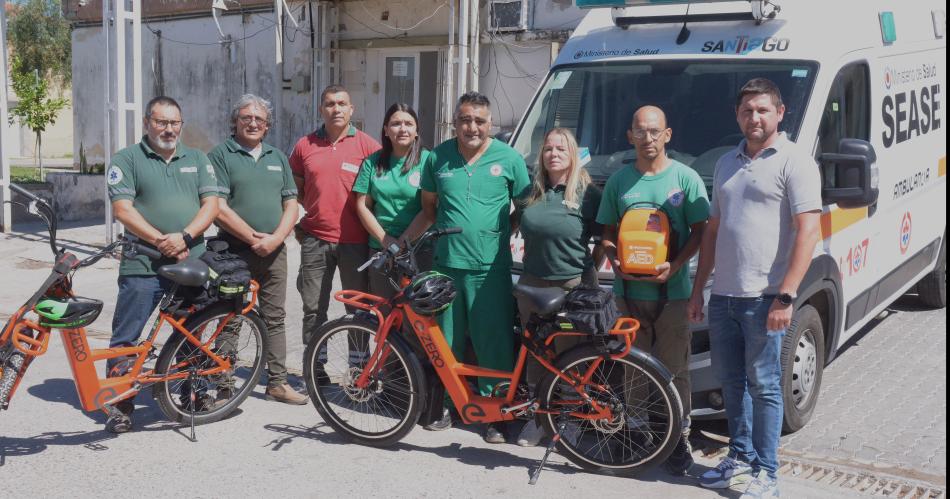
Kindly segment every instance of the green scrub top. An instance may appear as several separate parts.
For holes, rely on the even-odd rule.
[[[459,152],[457,139],[450,139],[433,150],[424,165],[421,185],[423,190],[438,194],[436,228],[461,227],[463,233],[444,236],[438,240],[434,259],[439,266],[469,270],[487,270],[496,265],[511,266],[510,236],[511,230],[510,221],[511,201],[523,198],[530,192],[530,182],[526,165],[520,154],[503,142],[493,139],[484,153],[474,164],[468,165]]]
[[[373,200],[373,213],[379,223],[388,235],[398,239],[421,210],[421,195],[420,188],[423,166],[429,155],[429,150],[421,150],[418,163],[406,172],[402,171],[406,158],[389,157],[389,169],[384,171],[382,175],[377,175],[377,164],[381,152],[372,153],[362,164],[360,172],[353,186],[353,192],[365,194]],[[380,242],[371,237],[369,242],[370,248],[381,249]]]

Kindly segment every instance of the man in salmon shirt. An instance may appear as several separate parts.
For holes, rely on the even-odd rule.
[[[303,344],[307,344],[315,331],[326,321],[331,289],[335,271],[339,268],[343,289],[367,290],[367,274],[356,269],[368,259],[368,236],[357,215],[355,196],[351,191],[364,159],[381,148],[377,141],[354,127],[350,121],[354,110],[348,91],[340,85],[330,85],[321,94],[320,112],[325,124],[317,130],[301,138],[296,144],[289,159],[295,182],[306,214],[297,226],[296,235],[301,245],[301,264],[297,280],[297,288],[302,298],[304,315],[302,332]]]

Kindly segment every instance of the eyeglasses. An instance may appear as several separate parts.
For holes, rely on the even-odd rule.
[[[162,129],[166,129],[170,127],[173,129],[180,129],[184,121],[178,120],[161,120],[150,118],[150,121],[155,128]]]
[[[255,116],[239,116],[238,120],[241,124],[248,125],[252,123],[256,123],[262,125],[269,124],[267,119]]]
[[[657,140],[667,129],[653,129],[649,130],[633,129],[632,134],[633,138],[637,140],[643,140],[649,136],[650,140]]]

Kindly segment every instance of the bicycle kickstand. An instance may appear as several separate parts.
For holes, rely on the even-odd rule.
[[[190,419],[191,441],[197,443],[195,429],[195,413],[197,404],[196,385],[197,373],[196,369],[193,365],[189,370],[189,375],[188,379],[189,385]]]
[[[562,411],[558,418],[558,426],[556,434],[551,439],[539,464],[532,474],[529,480],[529,485],[535,485],[550,455],[554,449],[557,443],[562,437],[561,435],[566,427],[567,421],[567,416],[570,412]]]

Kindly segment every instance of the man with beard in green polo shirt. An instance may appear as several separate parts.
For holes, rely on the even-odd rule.
[[[479,366],[505,371],[512,369],[514,363],[513,306],[511,274],[511,256],[509,239],[512,231],[512,201],[526,197],[530,189],[530,182],[524,158],[508,145],[489,136],[491,125],[490,101],[483,94],[468,92],[459,99],[454,116],[456,138],[446,141],[431,152],[423,168],[422,181],[422,211],[404,233],[402,240],[417,236],[434,223],[439,228],[460,227],[464,232],[439,238],[436,245],[434,270],[450,276],[454,281],[458,294],[452,305],[440,318],[441,327],[457,359],[464,359],[466,340],[470,337]],[[504,443],[505,437],[496,425],[488,425],[484,438],[488,443]],[[496,379],[479,378],[478,384],[481,395],[490,395]],[[441,420],[429,429],[445,429],[452,425],[447,411]]]
[[[287,251],[284,241],[292,232],[299,213],[296,187],[287,157],[279,150],[263,141],[269,128],[272,112],[271,103],[258,96],[247,93],[237,101],[231,112],[232,137],[211,151],[209,157],[216,170],[221,196],[217,223],[221,228],[220,238],[228,242],[230,248],[247,262],[253,278],[261,285],[259,293],[261,310],[268,331],[267,348],[268,385],[265,393],[266,399],[297,405],[307,404],[307,397],[294,390],[287,382],[286,354],[285,306],[287,287]],[[225,402],[231,393],[219,390],[218,399]]]
[[[204,252],[203,234],[218,212],[218,192],[213,167],[205,154],[179,144],[179,137],[183,124],[180,106],[170,97],[160,96],[148,102],[144,119],[145,135],[139,143],[118,151],[112,158],[107,175],[108,190],[115,218],[142,243],[156,247],[165,257],[153,261],[144,255],[122,260],[118,279],[119,291],[113,319],[110,347],[132,346],[137,341],[150,315],[173,283],[155,274],[162,265],[198,256]],[[107,422],[107,429],[115,433],[122,433],[132,430],[131,414],[134,408],[133,399],[127,399],[116,403],[116,411]],[[121,376],[129,367],[128,360],[110,359],[107,364],[107,376]]]

